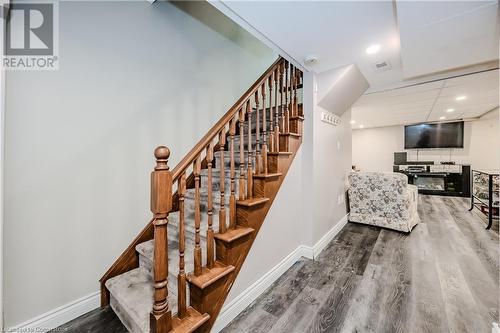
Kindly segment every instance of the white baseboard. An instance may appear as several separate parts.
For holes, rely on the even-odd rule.
[[[218,333],[225,327],[245,309],[295,263],[302,257],[310,259],[317,258],[319,254],[326,246],[342,229],[346,224],[348,219],[346,215],[316,243],[313,247],[301,245],[244,291],[229,303],[224,305],[211,331],[214,333]]]
[[[296,249],[264,275],[229,303],[224,306],[221,311],[211,331],[211,332],[216,333],[221,331],[226,326],[240,313],[247,307],[295,263],[302,257],[307,257],[312,258],[311,253],[306,246],[300,246]]]
[[[348,220],[348,214],[346,214],[343,218],[334,225],[313,247],[313,259],[316,259],[318,256],[331,241],[344,227],[347,224]]]
[[[100,305],[100,292],[95,292],[91,294],[52,310],[46,313],[31,319],[17,326],[7,329],[7,332],[46,332],[64,324],[82,315],[99,307]]]
[[[347,214],[313,246],[301,245],[233,300],[224,306],[211,332],[219,332],[269,287],[296,262],[302,257],[310,259],[315,259],[319,254],[336,235],[340,232],[347,222]],[[34,318],[14,327],[7,329],[7,332],[46,332],[64,324],[100,306],[100,292],[98,291],[93,293]]]

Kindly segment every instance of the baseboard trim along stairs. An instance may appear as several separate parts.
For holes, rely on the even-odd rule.
[[[300,245],[293,251],[277,264],[230,302],[224,305],[211,331],[215,333],[219,332],[225,327],[266,290],[282,275],[299,260],[303,257],[310,259],[316,258],[326,246],[342,229],[348,223],[348,214],[340,220],[316,243],[312,246]],[[36,317],[22,323],[14,327],[8,328],[6,332],[46,332],[56,328],[78,317],[98,308],[100,304],[100,290]],[[492,332],[495,333],[500,333],[500,330]]]

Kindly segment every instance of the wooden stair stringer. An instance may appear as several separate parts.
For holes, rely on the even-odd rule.
[[[235,281],[244,262],[268,213],[281,186],[300,147],[302,142],[302,137],[297,145],[292,149],[292,153],[288,159],[286,165],[279,168],[282,175],[275,184],[275,189],[269,197],[269,200],[258,207],[259,211],[259,217],[258,221],[253,221],[252,225],[248,226],[254,229],[253,233],[248,235],[249,240],[241,244],[240,256],[236,260],[233,271],[223,283],[221,287],[220,294],[221,296],[208,312],[210,316],[209,320],[195,332],[209,332],[213,326]]]

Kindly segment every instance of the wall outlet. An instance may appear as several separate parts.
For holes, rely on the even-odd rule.
[[[343,196],[341,195],[339,195],[338,198],[338,205],[342,204],[343,200]]]

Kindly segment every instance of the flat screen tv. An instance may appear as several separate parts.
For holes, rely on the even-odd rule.
[[[405,126],[405,149],[415,149],[438,148],[463,148],[464,142],[464,121],[460,122],[441,123],[427,124],[423,124],[409,125]]]

